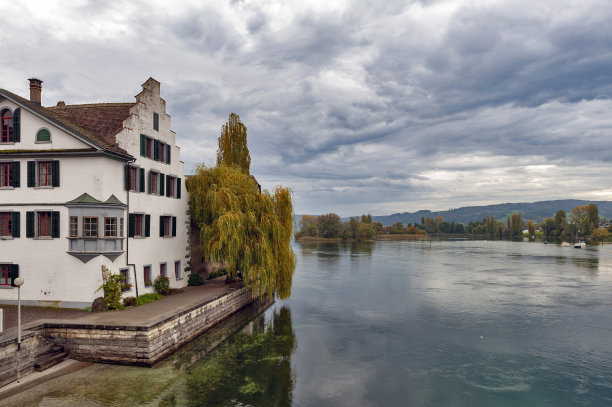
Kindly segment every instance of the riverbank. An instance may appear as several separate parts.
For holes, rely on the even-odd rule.
[[[425,239],[429,237],[427,234],[377,234],[379,235],[374,235],[371,239],[365,240],[348,239],[344,240],[338,237],[330,238],[318,237],[306,236],[296,239],[296,242],[303,243],[332,243],[355,242],[370,242],[380,240],[378,241],[397,240],[416,240]]]
[[[23,326],[21,347],[17,345],[16,328],[9,329],[0,336],[0,387],[12,382],[34,371],[46,368],[46,361],[51,357],[55,363],[67,358],[83,361],[145,366],[150,366],[172,353],[182,346],[241,309],[255,302],[267,302],[251,298],[250,292],[239,283],[226,285],[221,278],[198,287],[190,287],[183,292],[152,303],[119,311],[91,314],[75,319],[40,319]]]

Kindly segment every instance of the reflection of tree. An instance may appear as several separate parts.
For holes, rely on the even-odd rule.
[[[375,246],[375,243],[371,242],[352,242],[350,245],[350,250],[351,254],[371,254]]]
[[[188,368],[187,373],[187,397],[191,406],[214,406],[237,405],[270,406],[291,406],[294,381],[291,372],[291,355],[297,344],[292,326],[290,310],[284,306],[273,313],[272,319],[268,324],[262,315],[254,320],[249,331],[244,330],[233,336],[207,359]]]

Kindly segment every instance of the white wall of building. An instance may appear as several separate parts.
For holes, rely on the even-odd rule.
[[[124,295],[136,295],[136,283],[139,294],[155,291],[152,287],[145,287],[143,265],[151,265],[152,281],[160,274],[160,263],[167,263],[167,274],[173,287],[184,287],[187,282],[188,252],[188,198],[179,148],[175,146],[175,133],[170,130],[170,118],[165,111],[165,102],[160,99],[160,83],[150,78],[143,86],[129,117],[124,123],[124,128],[116,137],[117,144],[135,158],[133,164],[145,169],[145,192],[128,192],[125,188],[125,162],[101,154],[96,156],[63,155],[57,152],[46,151],[30,155],[0,155],[0,161],[20,161],[21,187],[12,189],[0,189],[0,211],[20,211],[20,238],[0,238],[0,263],[17,263],[25,283],[20,291],[25,304],[87,307],[102,292],[95,292],[102,283],[102,265],[116,273],[129,266],[132,289]],[[100,254],[86,263],[67,253],[69,246],[69,209],[63,204],[85,193],[102,202],[114,195],[127,206],[124,219],[124,252],[113,261]],[[0,144],[0,150],[60,150],[90,147],[84,142],[21,108],[21,143]],[[26,237],[26,211],[47,210],[60,212],[60,238],[34,239]],[[60,160],[60,187],[35,188],[27,186],[27,162],[40,159]],[[147,181],[150,169],[181,178],[181,199],[150,194]],[[167,164],[140,156],[140,133],[171,145],[171,163]],[[150,238],[128,238],[129,213],[144,213],[151,215]],[[176,216],[176,237],[159,237],[159,216]],[[16,302],[17,292],[15,288],[0,288],[0,303]],[[35,143],[36,132],[43,127],[49,129],[52,135],[52,143]],[[175,261],[179,261],[183,279],[175,279]],[[153,112],[159,114],[159,131],[153,130]],[[0,102],[0,108],[5,105],[13,110],[18,106],[6,100]],[[99,225],[99,235],[104,233],[103,225]]]
[[[21,107],[21,142],[14,144],[0,144],[0,149],[9,149],[13,148],[38,150],[57,149],[81,149],[91,147],[88,144],[76,138],[60,128],[50,123],[37,115],[32,113]],[[51,142],[46,142],[36,143],[36,135],[39,130],[44,128],[51,132]],[[0,102],[0,111],[8,107],[12,112],[19,106],[8,100],[4,100]]]
[[[180,150],[175,144],[175,133],[170,129],[171,121],[165,110],[165,102],[160,96],[160,83],[150,78],[143,86],[143,90],[136,98],[137,102],[130,110],[131,115],[124,123],[124,130],[117,135],[116,139],[119,145],[135,158],[133,165],[145,169],[145,180],[148,179],[150,170],[181,178],[181,199],[149,194],[148,181],[144,192],[130,192],[129,209],[130,213],[143,213],[151,215],[151,235],[147,238],[129,238],[129,263],[135,265],[139,293],[154,291],[152,287],[145,287],[144,276],[144,265],[151,265],[152,281],[160,274],[160,263],[167,263],[167,275],[170,280],[171,287],[182,287],[186,285],[186,274],[188,247],[188,202],[184,174],[184,165],[180,158]],[[171,145],[171,163],[167,164],[140,155],[140,141],[141,133]],[[159,216],[177,216],[177,232],[175,237],[159,237]],[[174,261],[181,261],[182,280],[176,280],[174,270]],[[159,131],[153,128],[153,113],[159,114]]]

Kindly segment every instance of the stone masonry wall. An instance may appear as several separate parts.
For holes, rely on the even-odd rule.
[[[51,346],[42,336],[38,335],[34,332],[26,332],[22,337],[21,348],[18,352],[18,347],[16,339],[12,338],[10,340],[0,341],[0,387],[17,380],[26,375],[34,371],[34,365],[41,355],[50,350]]]
[[[86,361],[148,366],[153,364],[171,353],[203,332],[239,310],[255,301],[247,290],[243,288],[164,320],[151,326],[100,326],[69,324],[59,324],[47,325],[44,331],[44,336],[52,343],[63,346],[71,358]]]

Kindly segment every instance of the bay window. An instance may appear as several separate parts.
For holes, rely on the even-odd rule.
[[[105,217],[105,237],[117,237],[117,218],[113,217]]]
[[[98,218],[96,217],[83,217],[83,237],[90,237],[97,238],[98,236]]]

